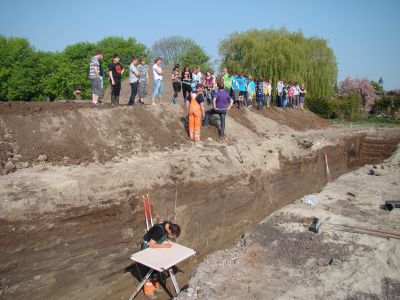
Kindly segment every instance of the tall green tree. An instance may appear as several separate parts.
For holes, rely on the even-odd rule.
[[[82,95],[84,99],[90,99],[90,82],[88,75],[89,60],[95,53],[97,49],[104,51],[103,67],[104,71],[105,83],[107,85],[106,75],[108,63],[111,63],[111,58],[114,53],[118,53],[121,58],[121,63],[127,68],[132,55],[150,57],[149,49],[144,45],[138,42],[134,38],[108,37],[103,39],[96,43],[82,42],[67,46],[62,52],[51,52],[37,51],[32,47],[27,39],[11,37],[7,38],[0,35],[0,100],[41,100],[49,98],[56,99],[71,99],[75,84],[82,86]],[[129,74],[125,71],[124,78]]]
[[[252,30],[240,33],[236,32],[231,34],[220,43],[219,48],[219,52],[222,58],[222,65],[228,67],[231,71],[242,72],[258,77],[271,79],[275,83],[282,78],[288,81],[295,81],[304,83],[306,87],[309,97],[323,97],[334,93],[334,89],[337,79],[337,69],[336,58],[332,49],[328,47],[327,41],[316,37],[306,38],[302,32],[289,32],[284,28],[277,30],[272,29],[256,30]]]
[[[383,86],[377,82],[373,80],[371,80],[370,84],[373,86],[374,90],[378,93],[383,93]]]
[[[0,35],[0,100],[15,100],[22,96],[24,100],[29,100],[37,96],[36,80],[37,80],[34,67],[38,58],[33,48],[25,38],[6,38]]]
[[[188,38],[184,38],[179,36],[171,36],[166,38],[163,38],[154,43],[151,50],[153,58],[157,57],[161,57],[165,65],[172,66],[178,63],[183,66],[183,65],[194,66],[198,66],[203,70],[210,67],[210,57],[204,50],[204,49],[193,40]]]

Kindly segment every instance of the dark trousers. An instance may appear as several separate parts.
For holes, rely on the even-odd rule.
[[[204,124],[202,125],[206,126],[208,125],[210,116],[214,114],[218,114],[220,118],[221,123],[219,135],[222,137],[224,136],[225,125],[226,113],[227,111],[225,110],[211,109],[207,111],[206,111],[205,115]]]
[[[121,88],[121,81],[115,81],[115,85],[111,85],[111,95],[118,97],[119,97]]]
[[[186,82],[182,82],[182,91],[184,100],[186,100],[189,94],[191,93],[192,89],[190,83]]]
[[[282,95],[279,95],[278,93],[277,98],[277,104],[276,102],[277,106],[278,107],[282,107]]]
[[[138,90],[138,82],[133,82],[135,83],[130,83],[131,89],[131,95],[129,100],[128,105],[130,105],[130,106],[135,104],[135,98],[137,94]]]
[[[239,94],[239,96],[243,96],[243,102],[244,106],[248,107],[246,106],[248,106],[247,91],[240,91]]]
[[[290,108],[294,108],[294,98],[295,97],[291,96],[289,97],[288,98],[288,107]]]
[[[262,96],[257,96],[256,99],[258,103],[258,110],[261,110],[262,109],[264,104],[264,100]]]

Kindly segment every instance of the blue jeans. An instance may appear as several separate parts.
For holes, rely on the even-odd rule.
[[[154,80],[154,86],[152,96],[154,98],[158,95],[159,98],[161,98],[163,91],[163,89],[162,80],[161,80],[157,79],[159,80]]]
[[[282,104],[282,95],[279,95],[278,93],[277,98],[277,107],[283,107]]]
[[[288,101],[287,97],[283,96],[281,98],[281,104],[282,106],[280,107],[286,108],[288,105]]]

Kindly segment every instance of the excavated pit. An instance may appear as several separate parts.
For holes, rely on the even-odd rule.
[[[185,139],[186,120],[184,104],[176,105],[167,104],[172,95],[170,76],[165,76],[163,104],[130,109],[123,107],[112,108],[109,104],[93,108],[88,102],[44,103],[0,103],[0,180],[0,299],[127,299],[133,292],[137,283],[131,272],[130,254],[138,250],[146,229],[140,196],[149,192],[157,220],[176,218],[183,230],[178,242],[193,248],[201,254],[178,266],[184,270],[177,277],[181,286],[186,284],[194,267],[207,254],[230,245],[248,229],[270,213],[292,202],[303,195],[318,191],[328,182],[323,152],[327,152],[331,177],[335,178],[361,165],[378,163],[392,154],[400,140],[400,128],[335,127],[307,110],[287,110],[273,108],[259,112],[254,108],[243,110],[232,109],[228,114],[225,141],[218,141],[217,123],[213,119],[209,128],[202,128],[202,144],[194,146]],[[130,93],[129,80],[122,82],[121,103],[127,103]],[[171,295],[164,294],[158,299],[169,299]],[[110,98],[106,90],[105,102]]]

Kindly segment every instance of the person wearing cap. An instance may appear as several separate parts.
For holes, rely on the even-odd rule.
[[[187,109],[189,122],[189,139],[196,142],[200,141],[200,131],[202,120],[205,116],[204,101],[204,97],[203,92],[204,88],[203,84],[199,83],[196,86],[196,91],[190,94],[186,102]]]

